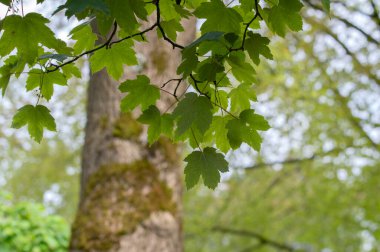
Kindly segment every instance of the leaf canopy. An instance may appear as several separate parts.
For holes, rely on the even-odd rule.
[[[26,90],[37,92],[37,106],[27,105],[21,108],[14,117],[13,127],[18,128],[27,125],[31,137],[37,141],[41,141],[44,129],[55,130],[54,120],[51,116],[49,110],[39,103],[52,100],[56,85],[65,86],[71,77],[80,77],[79,67],[74,64],[83,57],[88,56],[92,74],[104,70],[116,80],[127,77],[125,81],[120,84],[119,89],[125,95],[120,104],[122,112],[128,112],[140,106],[142,113],[138,121],[148,125],[148,144],[153,144],[162,134],[174,141],[186,141],[194,148],[204,148],[188,156],[187,181],[188,187],[192,187],[201,176],[208,187],[215,188],[220,178],[219,172],[226,170],[223,155],[216,150],[225,153],[239,147],[242,143],[246,143],[256,150],[260,150],[262,140],[258,131],[266,130],[270,127],[263,117],[255,113],[252,107],[257,100],[255,87],[257,67],[263,59],[274,59],[269,45],[271,39],[261,31],[267,29],[283,37],[289,30],[296,31],[302,30],[302,19],[300,13],[302,6],[300,0],[257,1],[241,0],[233,4],[226,4],[221,0],[199,1],[181,1],[181,5],[171,0],[160,0],[148,2],[141,0],[91,0],[81,1],[67,0],[64,4],[58,7],[53,14],[63,11],[68,18],[73,16],[84,21],[71,30],[70,37],[74,42],[69,46],[58,38],[48,26],[50,20],[37,13],[20,14],[15,12],[2,20],[0,38],[0,54],[2,62],[0,68],[0,88],[4,95],[12,76],[17,78],[22,74],[26,74]],[[144,59],[138,61],[135,50],[135,45],[144,46],[145,35],[150,32],[156,32],[158,36],[181,53],[181,61],[177,68],[177,76],[169,76],[168,82],[151,84],[147,76],[139,75],[133,80],[124,75],[125,66],[143,67]],[[200,36],[193,41],[183,45],[177,39],[178,33],[184,30],[180,20],[193,17],[202,19]],[[172,96],[176,101],[174,106],[161,111],[155,106],[162,93]],[[170,91],[164,87],[174,80],[178,85]],[[191,92],[178,94],[183,85],[188,85]],[[0,2],[9,6],[12,2],[4,0]],[[324,8],[329,5],[329,1],[322,1]],[[205,162],[216,162],[221,168]],[[149,15],[155,16],[149,23]]]

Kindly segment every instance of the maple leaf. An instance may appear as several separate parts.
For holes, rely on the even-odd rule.
[[[75,15],[81,19],[83,19],[83,16],[87,17],[87,13],[83,15],[83,13],[91,9],[92,9],[103,12],[108,14],[109,12],[108,6],[107,6],[103,0],[89,0],[83,1],[71,0],[67,0],[67,2],[63,5],[59,6],[55,12],[54,11],[53,15],[62,10],[66,9],[65,14],[68,18],[69,18]]]
[[[242,16],[235,10],[231,8],[226,7],[221,0],[212,0],[209,2],[204,2],[195,10],[194,15],[200,18],[205,18],[206,20],[201,27],[202,34],[213,31],[232,32],[239,34],[240,32],[240,24],[243,20]]]
[[[139,122],[150,125],[149,126],[148,131],[148,142],[150,145],[158,139],[161,133],[161,116],[160,112],[157,107],[152,105],[146,110],[144,110],[142,114],[138,119]]]
[[[24,59],[26,63],[31,64],[35,62],[38,56],[39,44],[41,44],[49,48],[55,49],[57,52],[68,53],[70,52],[65,43],[65,42],[55,38],[54,33],[45,25],[50,21],[37,13],[29,13],[23,17],[16,15],[6,16],[2,22],[4,32],[0,39],[0,56],[5,56],[11,53],[16,47],[18,56],[25,58]]]
[[[234,112],[239,112],[250,108],[251,106],[250,100],[251,101],[257,101],[256,93],[253,88],[251,84],[244,83],[242,84],[241,84],[237,87],[232,89],[229,95],[231,103],[231,111]]]
[[[268,130],[270,126],[263,116],[256,114],[254,110],[250,109],[242,111],[238,118],[230,120],[226,126],[228,130],[227,136],[230,144],[233,149],[237,149],[244,142],[246,143],[256,150],[259,151],[261,147],[262,139],[260,135],[258,134],[257,130]]]
[[[273,6],[272,8],[268,8],[264,9],[267,14],[266,21],[270,29],[275,33],[282,37],[284,37],[286,33],[286,27],[294,31],[298,31],[302,30],[302,18],[300,14],[300,11],[303,6],[299,0],[280,0],[278,5]]]
[[[91,56],[90,61],[91,71],[95,72],[99,71],[106,67],[107,71],[113,78],[118,79],[121,77],[124,71],[124,65],[129,65],[129,66],[138,64],[134,51],[131,47],[131,43],[122,42],[124,43],[114,44],[110,49],[103,48],[97,51]]]
[[[180,136],[189,130],[193,127],[197,129],[201,133],[205,133],[209,127],[211,123],[212,119],[212,105],[208,99],[203,96],[199,96],[194,93],[187,93],[183,99],[179,102],[173,113],[174,118],[177,120],[177,126],[176,135]]]
[[[187,162],[187,166],[185,168],[185,176],[186,188],[190,189],[195,186],[198,182],[200,177],[202,176],[205,185],[213,190],[217,186],[220,181],[220,172],[228,172],[228,162],[224,158],[222,154],[216,152],[216,149],[210,147],[206,147],[203,151],[195,151],[186,157],[184,161]]]
[[[244,46],[253,62],[257,65],[261,62],[259,56],[262,55],[268,59],[273,59],[273,56],[268,46],[268,45],[270,41],[267,37],[263,37],[259,34],[250,32],[248,32],[248,38],[246,39],[245,46]]]
[[[111,14],[114,16],[119,26],[124,30],[129,33],[131,33],[135,30],[138,23],[136,16],[145,21],[148,14],[145,8],[145,2],[142,0],[109,0]]]
[[[230,145],[227,136],[228,131],[226,127],[226,122],[227,124],[228,120],[226,117],[218,116],[214,116],[212,122],[212,123],[208,131],[206,132],[204,140],[205,141],[215,142],[215,144],[218,149],[224,153],[227,153],[230,148]]]
[[[42,140],[44,128],[45,128],[51,131],[56,131],[56,126],[54,118],[51,115],[49,109],[42,105],[32,106],[34,105],[25,105],[17,111],[13,118],[12,124],[12,128],[16,128],[17,129],[22,127],[28,124],[28,131],[32,139],[38,142]]]
[[[62,86],[67,85],[67,80],[63,74],[58,71],[51,72],[49,73],[45,73],[38,69],[34,69],[30,70],[30,74],[31,73],[28,77],[27,82],[26,80],[27,85],[26,86],[27,92],[36,88],[40,88],[40,91],[43,96],[46,100],[50,100],[53,94],[54,90],[53,84],[61,85]]]
[[[138,75],[136,79],[132,80],[128,80],[120,84],[119,89],[122,92],[128,92],[128,95],[123,98],[121,102],[121,109],[125,112],[133,109],[140,105],[143,110],[147,109],[150,105],[154,105],[156,101],[160,98],[160,93],[159,89],[155,86],[150,84],[150,81],[148,77],[144,75]]]
[[[235,78],[241,82],[243,82],[252,83],[256,81],[255,74],[256,73],[254,69],[251,64],[250,64],[246,61],[244,53],[240,52],[231,55],[227,58],[227,62],[231,67],[231,71]]]
[[[90,50],[94,48],[95,42],[97,40],[97,36],[93,33],[91,27],[87,24],[83,24],[74,28],[70,33],[72,39],[77,41],[76,42],[73,47],[74,51],[75,54],[79,54],[83,52],[83,51]]]
[[[189,48],[185,48],[182,52],[182,63],[178,66],[177,70],[177,74],[181,74],[185,77],[190,75],[192,72],[197,66],[199,62],[196,53],[196,48],[194,47],[187,47]]]
[[[0,89],[2,89],[2,95],[4,96],[7,88],[13,71],[17,68],[18,60],[16,56],[12,56],[5,60],[4,65],[0,67]]]

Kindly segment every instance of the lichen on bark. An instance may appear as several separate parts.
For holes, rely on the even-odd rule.
[[[141,124],[134,119],[131,113],[121,113],[121,114],[118,120],[114,123],[113,132],[113,136],[124,139],[136,139],[141,133],[143,129]]]
[[[103,166],[95,173],[91,176],[86,187],[85,194],[85,199],[81,205],[73,225],[73,237],[72,244],[77,249],[84,251],[117,251],[121,237],[133,232],[137,227],[153,213],[160,212],[167,212],[175,216],[177,210],[176,205],[172,199],[172,191],[164,182],[159,179],[159,172],[147,161],[138,161],[131,164],[115,164]]]

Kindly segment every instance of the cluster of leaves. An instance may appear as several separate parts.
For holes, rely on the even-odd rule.
[[[55,251],[59,252],[67,251],[67,247],[69,239],[69,226],[62,217],[47,215],[42,205],[31,203],[25,203],[11,204],[9,195],[3,194],[0,199],[0,251],[5,252],[12,251],[27,252],[32,251],[36,252]]]
[[[120,84],[120,90],[127,93],[121,104],[122,111],[129,111],[141,105],[143,112],[139,120],[149,125],[148,140],[151,145],[162,133],[175,141],[188,141],[192,147],[199,149],[188,156],[185,160],[188,164],[185,169],[187,187],[190,188],[196,184],[201,176],[208,187],[215,188],[220,180],[220,172],[228,171],[228,164],[220,152],[226,153],[231,149],[236,149],[244,142],[259,152],[262,140],[258,131],[268,130],[269,126],[265,119],[251,108],[252,102],[256,102],[256,95],[252,88],[255,78],[255,68],[260,62],[260,55],[271,60],[273,56],[268,46],[270,39],[259,34],[264,25],[275,34],[283,37],[288,30],[298,31],[302,29],[302,20],[300,13],[303,4],[298,0],[268,0],[261,2],[257,0],[243,0],[225,5],[222,0],[201,1],[197,0],[180,3],[170,0],[157,0],[150,2],[139,0],[96,0],[80,1],[69,0],[55,11],[64,11],[68,18],[74,16],[84,22],[72,30],[70,34],[75,43],[70,47],[56,37],[46,24],[50,21],[37,13],[29,13],[24,16],[15,14],[6,16],[2,21],[0,43],[0,56],[4,58],[4,64],[0,69],[0,88],[4,94],[11,76],[19,77],[21,73],[28,73],[26,91],[38,90],[37,105],[27,105],[19,109],[14,118],[12,126],[18,128],[27,125],[30,136],[38,142],[42,139],[44,129],[55,131],[56,127],[49,110],[39,102],[41,97],[49,101],[54,92],[54,85],[67,85],[67,80],[74,76],[80,78],[80,72],[74,64],[81,57],[89,55],[91,70],[95,72],[105,68],[110,75],[117,80],[122,77],[124,65],[132,66],[138,63],[133,47],[134,43],[144,41],[144,33],[156,31],[160,37],[182,52],[182,61],[176,72],[181,78],[175,76],[165,84],[175,81],[177,86],[172,94],[177,100],[177,105],[172,113],[161,113],[156,106],[156,102],[160,97],[162,83],[152,84],[148,77],[142,75],[133,80],[128,80]],[[200,28],[201,36],[188,45],[181,45],[176,42],[177,32],[183,31],[180,19],[193,17],[205,20]],[[179,85],[190,85],[193,91],[178,96],[176,92]],[[147,21],[151,14],[156,16],[155,22],[145,30],[139,20]],[[91,23],[95,23],[98,28],[96,36],[91,27]],[[11,6],[13,1],[1,1]],[[98,39],[104,43],[95,44]]]

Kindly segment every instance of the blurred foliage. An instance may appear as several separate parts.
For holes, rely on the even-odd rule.
[[[211,251],[264,251],[380,251],[380,169],[380,84],[379,80],[380,58],[380,17],[376,11],[380,6],[372,1],[332,2],[331,19],[323,13],[319,1],[305,1],[308,8],[303,12],[306,22],[303,34],[288,36],[285,42],[272,43],[274,61],[262,64],[257,71],[258,81],[256,87],[259,103],[255,109],[264,114],[272,127],[264,136],[265,141],[259,156],[245,148],[230,154],[230,158],[235,167],[234,171],[225,178],[223,185],[213,192],[200,187],[185,194],[185,247],[188,252]]]
[[[19,83],[13,83],[7,91],[7,96],[3,97],[0,109],[0,149],[0,161],[0,189],[13,193],[12,203],[28,200],[32,202],[44,204],[50,213],[56,213],[63,216],[70,222],[76,211],[79,192],[80,150],[82,146],[84,121],[84,101],[86,86],[86,80],[74,80],[65,91],[61,90],[52,98],[56,104],[52,113],[57,117],[58,133],[48,135],[40,144],[36,144],[29,138],[26,130],[22,130],[15,134],[15,130],[9,128],[11,121],[11,114],[15,112],[17,108],[26,101],[36,98],[30,95],[26,96],[15,89]]]
[[[9,194],[2,193],[0,196],[0,251],[3,252],[59,252],[67,251],[67,247],[69,239],[69,224],[61,217],[47,214],[43,206],[39,204],[24,202],[20,202],[16,204],[11,203]]]

